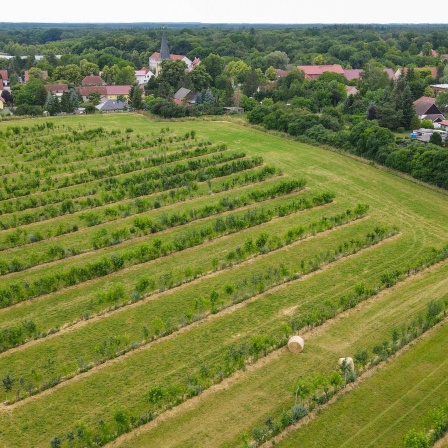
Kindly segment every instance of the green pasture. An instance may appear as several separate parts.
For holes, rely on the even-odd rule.
[[[174,408],[174,413],[165,411],[171,400],[161,400],[157,420],[117,439],[112,445],[126,447],[240,447],[268,417],[277,418],[294,404],[293,391],[297,379],[332,373],[340,356],[351,356],[359,349],[371,351],[373,346],[391,338],[392,329],[407,325],[425,311],[430,300],[448,300],[448,264],[443,262],[421,271],[359,304],[353,311],[335,317],[316,329],[301,329],[306,341],[306,351],[295,357],[282,347],[254,365],[233,373],[220,385],[217,375],[224,366],[231,347],[249,346],[254,336],[280,338],[284,327],[351,292],[360,284],[372,289],[380,285],[384,274],[416,266],[433,248],[440,249],[448,243],[448,194],[341,153],[299,143],[291,139],[250,128],[239,123],[195,120],[191,121],[154,122],[141,115],[123,114],[24,120],[13,123],[23,127],[52,120],[58,131],[102,127],[108,131],[119,129],[123,138],[126,128],[132,128],[131,143],[140,135],[148,139],[158,137],[163,127],[165,136],[181,136],[194,130],[198,141],[207,140],[253,157],[262,155],[264,164],[280,169],[284,178],[306,180],[306,191],[271,199],[152,234],[136,235],[114,246],[92,250],[92,238],[101,227],[111,232],[122,226],[131,227],[135,216],[123,217],[90,228],[80,221],[81,212],[23,226],[24,231],[54,232],[54,226],[80,225],[79,231],[0,252],[3,262],[35,260],[36,267],[0,277],[0,288],[33,280],[114,254],[135,249],[139,244],[173,240],[190,229],[200,231],[219,217],[243,213],[247,209],[269,208],[323,192],[335,193],[333,203],[284,216],[277,216],[268,222],[227,235],[219,235],[196,246],[144,263],[138,263],[105,276],[71,286],[0,310],[0,331],[18,327],[25,321],[33,321],[39,332],[55,333],[0,353],[0,378],[13,377],[12,390],[0,390],[14,405],[0,405],[0,447],[49,447],[53,436],[63,439],[62,448],[68,447],[67,434],[84,426],[87,432],[117,431],[115,415],[119,411],[137,417],[154,408],[147,399],[150,388],[161,384],[179,388],[200,377],[205,391]],[[318,415],[316,419],[281,442],[285,446],[315,446],[333,446],[328,441],[332,430],[336,441],[342,436],[337,417],[343,411],[346,427],[373,446],[398,446],[406,431],[419,424],[419,417],[405,410],[413,399],[423,413],[436,404],[438,372],[446,371],[445,365],[425,379],[427,363],[416,369],[422,376],[422,387],[401,398],[399,390],[410,370],[413,353],[428,346],[428,363],[432,363],[436,350],[446,336],[446,326],[432,332],[405,355],[396,359]],[[282,238],[292,227],[303,226],[354,208],[359,204],[369,204],[367,217],[287,245],[262,255],[254,253],[241,264],[231,260],[228,255],[244,245],[250,237],[255,241],[263,232]],[[217,203],[221,197],[237,198],[257,188],[265,189],[283,179],[272,178],[207,196],[210,185],[203,183],[190,200],[174,202],[141,214],[157,221],[165,213],[185,212]],[[323,265],[313,273],[293,280],[292,274],[301,270],[301,260],[322,259],[341,244],[362,238],[382,227],[398,228],[399,233],[377,244]],[[100,161],[95,156],[110,140],[84,145],[86,160],[76,161],[76,149],[67,143],[67,160],[62,153],[60,164],[82,171]],[[39,260],[55,243],[86,253],[42,264]],[[25,154],[4,151],[0,152],[13,176],[25,166],[33,170],[33,162],[23,162]],[[380,399],[370,391],[378,384],[386,389],[390,400],[390,411],[382,413]],[[132,295],[142,277],[154,280],[153,287],[143,292],[143,298],[133,302]],[[101,295],[122,286],[123,296],[117,303],[100,300]],[[89,192],[88,183],[49,192],[53,197],[70,192]],[[111,347],[118,352],[134,342],[135,350],[107,359],[103,349]],[[41,389],[30,398],[24,392],[33,386]],[[171,280],[169,290],[159,282],[168,276]],[[292,277],[280,286],[283,271]],[[0,231],[0,242],[13,230]],[[373,420],[370,405],[381,417]],[[88,446],[80,438],[73,447]],[[13,124],[0,122],[2,131]],[[225,179],[214,179],[212,188]],[[34,161],[43,171],[42,159]],[[62,383],[53,388],[55,378]],[[114,203],[98,207],[101,211]]]
[[[448,340],[448,326],[445,324],[403,355],[389,363],[350,392],[342,397],[330,407],[322,411],[318,418],[288,436],[275,446],[282,448],[302,446],[313,447],[401,447],[404,437],[410,429],[423,429],[427,413],[443,403],[448,394],[448,359],[443,356]],[[363,408],[367,408],[369,412],[359,412]]]
[[[112,446],[153,447],[242,447],[246,437],[250,441],[253,428],[263,425],[268,417],[275,419],[294,405],[295,384],[319,374],[327,375],[337,368],[338,357],[353,356],[358,349],[369,350],[375,345],[391,337],[392,329],[408,323],[422,311],[429,300],[447,298],[448,288],[447,274],[448,265],[446,264],[390,291],[362,305],[353,313],[326,326],[309,333],[303,333],[305,348],[301,354],[293,355],[285,348],[255,369],[248,369],[224,387],[217,387],[213,392],[195,400],[194,405],[184,406],[174,415],[149,424],[144,430],[134,436],[125,437]],[[323,414],[331,413],[333,419],[327,431],[319,415],[311,425],[297,431],[298,436],[305,429],[308,438],[297,437],[289,446],[339,446],[359,429],[362,421],[366,427],[375,418],[375,408],[371,411],[370,400],[383,410],[382,402],[389,393],[397,397],[405,394],[404,387],[409,384],[405,374],[400,374],[398,367],[395,371],[397,379],[388,378],[387,373],[382,376],[381,385],[385,393],[377,392],[373,398],[367,393],[351,407],[347,417],[340,418],[347,408],[341,404],[334,412],[331,405]],[[436,359],[447,340],[447,325],[428,337],[427,347],[434,336],[436,348],[431,351],[431,359]],[[435,361],[443,364],[436,379],[431,377],[432,367],[427,371],[428,383],[435,389],[439,384],[440,374],[446,378],[446,358]],[[411,423],[391,430],[398,432],[393,440],[401,440]],[[417,371],[421,373],[412,377],[424,378],[424,369],[428,367],[428,359],[424,356],[425,361]],[[331,443],[331,428],[340,441],[340,445]],[[386,423],[393,426],[400,417],[396,415]],[[356,439],[350,447],[365,446]],[[376,429],[386,432],[386,428],[379,423]],[[373,446],[401,446],[395,442],[390,445],[377,444]],[[342,402],[349,401],[351,392]],[[426,388],[421,397],[430,392]],[[413,416],[413,422],[418,421],[418,416]],[[374,428],[368,435],[373,438]],[[435,393],[439,400],[444,397]],[[382,442],[389,440],[383,436]],[[365,442],[370,439],[365,435]]]
[[[331,233],[307,240],[296,246],[274,252],[258,259],[256,263],[236,265],[230,270],[225,270],[218,276],[212,276],[179,289],[175,289],[146,302],[140,302],[136,306],[122,309],[107,319],[101,319],[79,328],[48,339],[40,339],[38,344],[11,353],[5,352],[1,357],[0,377],[6,375],[7,371],[14,372],[15,377],[33,378],[32,369],[37,376],[39,384],[59,375],[72,376],[78,371],[80,358],[87,363],[95,362],[98,357],[97,348],[103,340],[107,341],[111,338],[125,338],[131,341],[140,342],[143,338],[143,324],[148,327],[150,335],[155,335],[155,318],[161,319],[165,328],[168,320],[173,319],[172,325],[178,326],[184,321],[189,322],[195,314],[207,314],[209,306],[205,304],[200,308],[195,307],[196,299],[201,298],[208,300],[212,290],[216,290],[219,295],[218,299],[222,306],[229,306],[232,302],[232,294],[225,293],[223,285],[228,284],[237,285],[246,278],[248,285],[242,290],[251,296],[257,294],[257,285],[251,286],[252,278],[265,274],[269,268],[277,268],[281,263],[291,272],[299,271],[301,258],[312,257],[327,249],[337,246],[338,242],[363,236],[373,227],[371,222],[356,223]],[[51,370],[44,368],[50,356],[53,363]],[[266,279],[265,289],[269,287]],[[249,273],[247,266],[251,268]]]

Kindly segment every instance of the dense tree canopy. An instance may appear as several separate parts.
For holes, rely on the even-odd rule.
[[[6,103],[17,105],[16,114],[39,114],[46,108],[51,113],[68,112],[79,105],[81,99],[74,89],[87,74],[100,74],[107,85],[133,85],[128,103],[136,109],[146,109],[168,118],[223,112],[223,106],[243,106],[247,112],[249,121],[267,128],[290,133],[297,138],[345,149],[442,186],[446,186],[446,178],[435,165],[445,166],[445,142],[435,135],[427,151],[414,144],[404,147],[405,143],[395,143],[394,131],[408,131],[422,126],[433,127],[432,121],[419,123],[413,102],[421,96],[436,96],[436,103],[442,112],[448,112],[448,94],[444,92],[438,94],[430,86],[435,83],[446,83],[448,79],[448,32],[445,27],[437,25],[352,25],[253,27],[230,26],[172,27],[165,30],[172,54],[184,54],[191,59],[198,57],[203,60],[191,70],[179,59],[161,61],[159,76],[153,76],[145,86],[144,97],[141,89],[135,85],[135,69],[148,66],[150,54],[159,50],[163,29],[149,25],[132,26],[70,25],[59,26],[7,25],[0,30],[0,51],[15,57],[8,59],[0,57],[0,69],[8,70],[12,93],[1,94]],[[325,72],[314,80],[295,66],[317,64],[338,64],[344,69],[358,69],[361,75],[347,78],[339,73]],[[196,105],[176,106],[172,101],[173,95],[181,86],[196,92]],[[66,82],[71,90],[57,101],[53,95],[47,93],[44,84]],[[100,93],[92,93],[89,99],[95,104],[100,101]],[[20,82],[26,70],[30,81],[25,86]],[[392,76],[399,68],[401,77],[395,81]],[[49,74],[44,80],[43,71]]]

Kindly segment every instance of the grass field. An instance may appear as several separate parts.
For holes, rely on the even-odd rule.
[[[5,402],[0,407],[0,447],[77,447],[109,445],[127,447],[243,447],[253,443],[253,431],[293,406],[296,381],[331,375],[337,368],[337,359],[365,349],[371,356],[374,347],[425,317],[430,305],[439,302],[442,312],[448,303],[448,264],[445,260],[448,237],[448,194],[339,153],[306,145],[232,122],[153,122],[138,114],[48,118],[0,123],[3,184],[0,188],[0,261],[0,374]],[[445,355],[436,357],[447,338],[446,325],[428,332],[413,348],[353,387],[352,391],[329,405],[309,423],[287,435],[279,444],[286,446],[399,446],[406,432],[422,423],[418,415],[442,402],[448,369]],[[304,353],[292,356],[284,345],[293,332],[305,337]],[[306,185],[284,193],[285,182],[301,180]],[[356,435],[356,441],[343,445],[346,432]],[[422,387],[402,388],[413,377]],[[355,215],[360,203],[366,211]],[[387,394],[373,393],[381,387]]]

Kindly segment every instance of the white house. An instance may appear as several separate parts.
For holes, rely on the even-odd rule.
[[[148,82],[154,74],[153,72],[145,67],[143,67],[139,70],[135,70],[135,76],[136,80],[139,85],[147,84]]]

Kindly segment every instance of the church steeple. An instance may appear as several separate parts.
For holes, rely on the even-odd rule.
[[[165,34],[165,32],[163,32],[162,37],[159,60],[160,59],[161,60],[171,59],[168,45]]]

